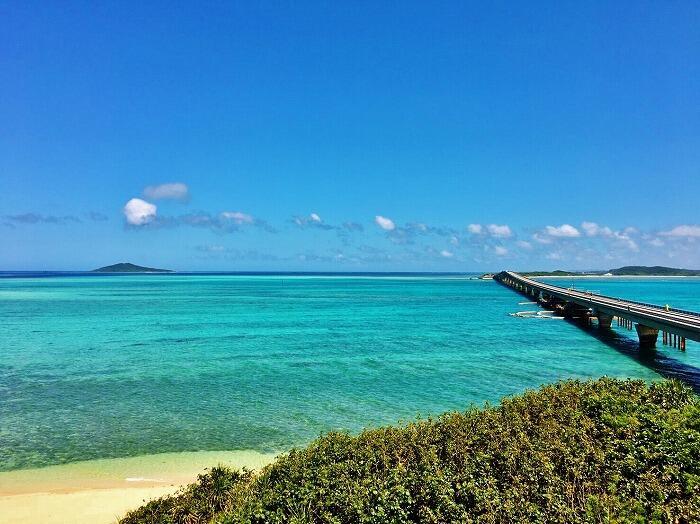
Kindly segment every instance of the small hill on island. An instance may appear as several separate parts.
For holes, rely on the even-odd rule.
[[[172,273],[172,270],[153,268],[141,266],[126,262],[122,262],[92,270],[91,272],[102,273]]]

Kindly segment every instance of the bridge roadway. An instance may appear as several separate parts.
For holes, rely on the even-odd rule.
[[[495,280],[518,291],[552,309],[559,308],[569,318],[587,318],[596,317],[600,329],[609,329],[614,317],[625,320],[630,327],[635,323],[641,346],[652,347],[656,345],[659,330],[664,332],[663,341],[685,350],[685,338],[700,342],[700,313],[669,308],[627,300],[551,285],[531,279],[510,271],[504,271],[493,276]]]

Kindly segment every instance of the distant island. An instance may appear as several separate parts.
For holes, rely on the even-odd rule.
[[[122,262],[92,270],[93,273],[172,273],[172,270],[153,268],[135,265],[135,264]]]
[[[694,270],[661,266],[625,266],[618,268],[605,271],[566,271],[562,270],[525,272],[519,273],[524,276],[533,277],[564,276],[700,276],[700,270]]]
[[[657,266],[625,266],[620,268],[611,270],[609,271],[614,275],[625,275],[670,276],[700,276],[700,270],[695,270]]]

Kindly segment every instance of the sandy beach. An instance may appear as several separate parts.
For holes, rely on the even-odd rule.
[[[117,459],[95,460],[35,469],[0,472],[0,512],[3,524],[111,524],[128,511],[151,499],[176,492],[181,487],[193,481],[199,473],[217,464],[258,469],[274,460],[275,455],[248,451],[217,451],[203,452],[169,453]]]

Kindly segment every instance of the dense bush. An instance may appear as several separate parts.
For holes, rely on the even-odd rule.
[[[302,450],[293,450],[257,474],[216,467],[178,495],[154,501],[124,517],[121,524],[144,523],[379,523],[634,522],[700,522],[700,403],[690,389],[675,381],[649,385],[641,381],[601,380],[588,382],[566,381],[502,401],[499,406],[446,414],[437,419],[367,431],[355,437],[340,433],[327,434]]]

